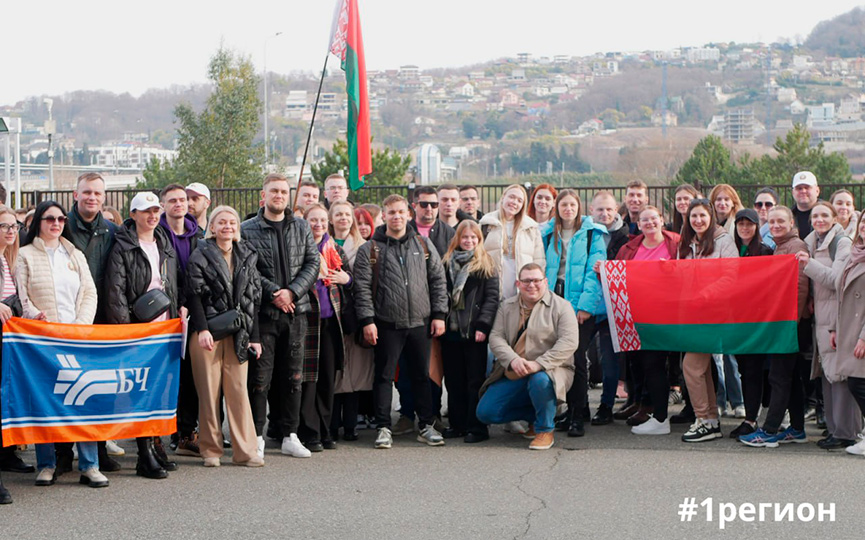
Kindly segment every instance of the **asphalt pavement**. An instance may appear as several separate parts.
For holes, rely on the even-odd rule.
[[[555,446],[549,451],[528,451],[528,441],[494,427],[490,441],[473,445],[451,440],[443,447],[425,447],[412,435],[396,436],[392,450],[373,450],[374,431],[364,429],[358,442],[340,442],[337,448],[301,460],[280,455],[277,442],[268,442],[265,468],[253,469],[232,466],[226,455],[221,468],[203,468],[200,458],[176,457],[181,468],[160,482],[136,477],[134,441],[124,441],[123,471],[109,474],[111,486],[101,490],[78,485],[78,472],[63,475],[53,487],[34,487],[34,475],[2,474],[16,502],[0,508],[0,539],[74,538],[228,538],[379,539],[662,538],[755,538],[775,536],[787,538],[856,538],[865,530],[865,458],[821,450],[814,444],[821,434],[811,421],[807,426],[810,444],[787,445],[774,449],[752,449],[728,438],[705,443],[685,444],[678,439],[688,426],[674,426],[671,436],[637,437],[622,421],[608,426],[590,427],[584,438],[569,438],[557,432]],[[722,419],[725,435],[739,423],[733,419]],[[720,516],[729,517],[735,504],[737,517],[720,528]],[[21,454],[28,463],[36,463],[32,449]],[[593,408],[597,404],[598,390],[590,392]],[[692,520],[678,514],[683,503]],[[768,504],[760,521],[759,503]],[[776,521],[775,504],[779,505],[781,522]],[[707,506],[713,507],[711,521],[707,521]],[[751,514],[745,503],[753,504],[756,511]]]

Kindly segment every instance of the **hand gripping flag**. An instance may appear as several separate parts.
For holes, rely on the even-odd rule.
[[[2,370],[2,434],[5,445],[56,442],[95,441],[169,434],[175,432],[181,341],[181,323],[179,319],[156,323],[121,325],[78,325],[50,323],[14,318],[3,325]]]
[[[341,59],[341,68],[345,71],[348,102],[347,144],[349,161],[349,181],[351,190],[357,190],[364,186],[363,177],[372,171],[368,88],[362,35],[357,0],[337,0],[332,26],[330,44],[330,52]]]
[[[737,354],[790,353],[798,351],[797,326],[798,318],[797,301],[798,264],[793,255],[693,260],[647,261],[606,261],[602,266],[601,276],[613,343],[616,352],[642,350]]]

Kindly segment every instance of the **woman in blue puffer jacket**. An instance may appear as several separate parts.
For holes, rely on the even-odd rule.
[[[601,225],[595,224],[590,216],[581,217],[582,203],[576,191],[571,188],[559,191],[556,201],[555,219],[545,225],[541,232],[546,256],[546,274],[549,285],[555,293],[569,301],[573,307],[580,325],[580,345],[575,354],[575,375],[573,384],[567,395],[568,415],[556,425],[558,430],[567,430],[569,436],[577,437],[584,435],[583,414],[587,407],[588,376],[586,352],[595,328],[595,316],[604,312],[604,302],[598,274],[593,270],[596,261],[606,260],[606,249],[603,236],[607,230]]]

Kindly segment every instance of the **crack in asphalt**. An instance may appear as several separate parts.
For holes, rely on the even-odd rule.
[[[547,503],[545,499],[537,496],[525,490],[522,485],[527,476],[534,473],[543,473],[552,471],[559,463],[560,457],[565,448],[557,448],[553,455],[553,460],[551,464],[548,468],[539,471],[533,468],[520,475],[516,483],[515,487],[528,498],[533,499],[539,502],[540,506],[529,510],[525,516],[525,528],[522,533],[514,536],[514,540],[518,540],[527,536],[531,527],[531,520],[534,514],[547,508]]]

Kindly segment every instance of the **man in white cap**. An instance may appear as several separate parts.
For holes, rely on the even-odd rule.
[[[189,184],[186,188],[188,203],[188,211],[196,220],[201,230],[206,230],[207,222],[207,211],[211,203],[211,194],[209,188],[201,183],[196,182]]]
[[[799,233],[800,239],[804,240],[806,236],[811,233],[812,227],[810,217],[812,209],[818,200],[820,189],[817,183],[816,175],[809,171],[800,171],[793,176],[793,181],[792,186],[794,199],[796,204],[792,208],[793,213]]]

